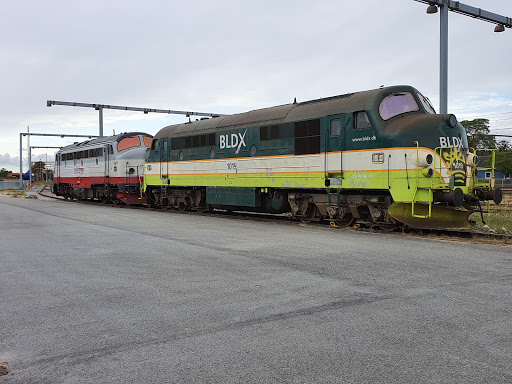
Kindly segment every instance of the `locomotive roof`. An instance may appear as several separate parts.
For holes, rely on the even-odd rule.
[[[295,103],[260,109],[238,114],[229,115],[164,127],[155,135],[155,139],[163,137],[189,135],[193,133],[203,133],[208,131],[226,129],[236,129],[257,126],[270,125],[312,119],[331,115],[368,109],[372,107],[376,100],[380,100],[384,95],[399,91],[415,91],[411,86],[393,86],[387,87],[313,100],[300,103]]]
[[[72,144],[61,148],[59,151],[72,151],[81,149],[81,148],[111,143],[118,142],[127,137],[133,137],[131,136],[141,135],[150,137],[154,137],[152,135],[142,132],[127,132],[111,136],[107,136],[99,137],[88,140],[81,142]]]

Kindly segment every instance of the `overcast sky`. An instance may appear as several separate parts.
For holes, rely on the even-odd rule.
[[[301,101],[376,88],[382,85],[410,84],[430,98],[437,110],[439,102],[439,15],[426,15],[426,5],[412,0],[307,1],[299,0],[246,1],[102,0],[77,1],[61,0],[3,1],[0,14],[2,91],[0,97],[0,167],[19,171],[19,133],[28,129],[35,133],[98,134],[98,112],[91,108],[57,106],[45,107],[48,100],[221,113],[235,113],[292,102],[295,97]],[[512,29],[502,33],[493,33],[494,25],[450,12],[449,21],[449,110],[461,120],[487,116],[495,133],[512,134]],[[138,131],[154,134],[165,125],[187,121],[187,117],[104,110],[104,134]],[[464,3],[512,18],[512,0],[465,0]],[[62,146],[83,139],[38,137],[32,136],[30,146]],[[33,160],[53,159],[55,149],[33,149]],[[24,139],[24,158],[27,145]]]

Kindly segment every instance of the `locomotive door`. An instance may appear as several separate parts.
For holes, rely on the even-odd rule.
[[[109,170],[110,154],[109,147],[110,146],[106,145],[103,147],[104,157],[104,184],[108,184],[109,182]]]
[[[170,149],[168,143],[168,138],[162,138],[161,141],[159,148],[160,170],[160,177],[163,179],[167,179],[167,183],[168,183],[169,175],[169,163]]]
[[[330,184],[335,185],[341,185],[342,174],[343,170],[342,155],[344,148],[345,129],[347,122],[347,117],[344,115],[333,115],[325,118],[324,141],[325,145],[324,152],[324,166],[326,179],[330,179]]]
[[[60,182],[61,172],[61,166],[62,158],[62,154],[57,154],[56,159],[56,174],[54,177],[54,179],[56,175],[56,179]]]

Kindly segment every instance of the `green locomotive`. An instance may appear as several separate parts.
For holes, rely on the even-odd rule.
[[[224,209],[280,213],[287,212],[303,220],[329,220],[341,225],[349,225],[356,221],[387,228],[403,224],[418,228],[467,228],[469,214],[479,208],[481,200],[501,201],[501,191],[491,183],[479,183],[476,178],[478,159],[476,150],[468,148],[466,132],[453,115],[437,115],[427,98],[411,86],[394,86],[304,102],[289,104],[232,115],[167,126],[156,134],[146,154],[144,169],[144,192],[150,205],[185,210]],[[492,161],[488,166],[492,171],[495,167]],[[493,158],[492,150],[487,157]]]

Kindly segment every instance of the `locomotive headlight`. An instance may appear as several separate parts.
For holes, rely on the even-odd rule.
[[[433,160],[433,155],[429,153],[425,154],[420,154],[418,157],[418,166],[421,167],[426,167],[432,164]]]
[[[455,115],[453,114],[448,115],[448,116],[446,121],[448,125],[452,128],[456,127],[457,123],[457,119]]]
[[[422,171],[421,170],[423,176],[428,177],[432,177],[434,173],[432,168],[428,167],[427,168],[423,168]]]

